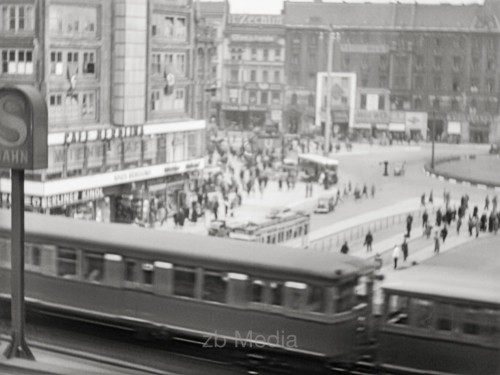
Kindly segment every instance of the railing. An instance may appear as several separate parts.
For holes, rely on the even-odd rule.
[[[348,241],[353,241],[364,237],[369,230],[373,233],[399,224],[406,223],[406,219],[409,213],[413,216],[413,225],[420,223],[425,208],[418,209],[393,215],[378,219],[372,221],[357,225],[353,227],[315,239],[310,238],[309,249],[324,251],[331,251],[338,248],[340,244],[347,240]],[[429,215],[435,212],[435,208],[432,206],[432,210],[428,210]]]

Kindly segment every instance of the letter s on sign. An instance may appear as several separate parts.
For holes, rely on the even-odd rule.
[[[17,94],[11,94],[0,97],[0,144],[7,147],[14,147],[22,145],[26,141],[28,130],[24,117],[26,109],[25,102],[21,96]]]

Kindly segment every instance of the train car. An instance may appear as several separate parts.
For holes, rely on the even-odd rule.
[[[383,284],[384,298],[384,311],[383,322],[378,333],[380,350],[379,360],[385,367],[398,368],[413,374],[416,370],[426,374],[456,374],[480,375],[500,374],[500,259],[499,255],[500,241],[496,239],[478,242],[453,250],[406,270],[392,273]]]
[[[30,308],[128,327],[145,328],[168,335],[194,338],[209,345],[229,345],[246,350],[266,348],[276,352],[310,356],[327,362],[348,361],[355,359],[358,347],[357,335],[364,319],[369,319],[371,295],[370,285],[361,298],[355,294],[359,279],[369,277],[373,270],[371,264],[354,257],[325,253],[311,253],[296,249],[217,238],[151,230],[126,225],[76,221],[71,219],[26,213],[25,261],[26,267],[26,300]],[[10,211],[0,210],[0,297],[8,300],[10,293]]]

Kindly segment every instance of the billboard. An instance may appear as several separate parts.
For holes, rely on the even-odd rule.
[[[340,119],[347,120],[349,128],[353,127],[354,121],[356,95],[356,73],[342,73],[336,72],[330,74],[331,80],[331,87],[328,91],[328,73],[324,72],[319,72],[317,76],[316,105],[316,112],[315,125],[319,126],[326,121],[327,101],[327,94],[329,90],[330,99],[331,120],[333,124]],[[337,114],[343,113],[342,117],[335,114]]]

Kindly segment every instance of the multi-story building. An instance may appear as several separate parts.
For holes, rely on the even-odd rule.
[[[229,12],[229,4],[227,0],[212,2],[198,2],[199,10],[198,15],[199,27],[197,35],[198,45],[197,49],[199,57],[197,67],[199,86],[199,93],[197,96],[197,104],[198,112],[203,114],[202,118],[208,119],[210,127],[216,128],[220,123],[221,102],[222,94],[222,71],[223,73],[224,32],[227,16]]]
[[[25,186],[27,209],[35,211],[106,221],[128,222],[147,219],[159,204],[167,205],[174,210],[185,203],[187,187],[194,183],[195,174],[203,168],[205,122],[190,119],[188,109],[192,63],[192,0],[74,0],[54,1],[32,0],[23,1],[1,0],[0,46],[2,59],[0,82],[32,84],[39,88],[46,99],[49,113],[49,161],[47,169],[27,174]],[[10,180],[5,171],[0,181],[3,204],[8,204],[10,197]]]
[[[428,128],[435,127],[437,138],[459,141],[486,142],[500,133],[499,111],[500,31],[498,2],[486,0],[484,4],[451,5],[447,4],[357,3],[335,3],[286,1],[283,12],[287,31],[287,48],[286,70],[288,82],[286,109],[290,123],[298,122],[307,127],[315,104],[316,72],[326,70],[328,32],[332,34],[332,72],[353,72],[357,75],[358,95],[356,121],[351,125],[350,132],[362,131],[374,135],[379,131],[385,131],[393,137],[402,135],[425,138]],[[343,117],[332,114],[332,125],[343,125]]]
[[[224,127],[229,128],[252,129],[256,127],[275,125],[282,129],[283,100],[285,81],[284,71],[285,47],[285,32],[282,22],[282,16],[276,15],[261,15],[229,14],[225,34],[223,84],[222,120]]]

